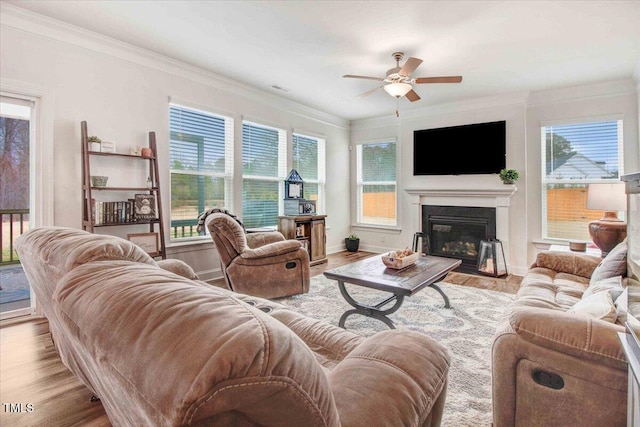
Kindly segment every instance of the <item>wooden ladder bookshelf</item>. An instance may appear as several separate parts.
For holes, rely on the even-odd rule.
[[[81,121],[83,192],[83,218],[82,222],[83,230],[93,233],[96,228],[120,226],[149,225],[149,233],[155,233],[156,224],[159,232],[157,252],[150,252],[151,256],[166,259],[166,252],[163,213],[159,177],[159,173],[155,132],[149,132],[149,147],[152,152],[152,157],[144,157],[137,155],[91,151],[88,140],[87,121]],[[110,158],[131,159],[131,161],[147,161],[150,185],[135,186],[127,187],[93,186],[91,179],[91,161],[99,158]],[[134,204],[136,198],[117,202],[104,202],[94,197],[104,192],[115,192],[137,194],[143,194],[153,196],[156,202],[157,210],[155,218],[146,219],[136,218]]]

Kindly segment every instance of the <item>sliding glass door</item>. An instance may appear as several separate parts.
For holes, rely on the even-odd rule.
[[[33,101],[5,96],[0,96],[0,217],[1,221],[0,234],[1,257],[0,262],[0,319],[31,313],[31,292],[14,247],[15,240],[30,228],[30,157],[33,135]]]

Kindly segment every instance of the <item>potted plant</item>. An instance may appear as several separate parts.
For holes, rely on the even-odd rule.
[[[347,251],[354,252],[358,250],[360,241],[357,235],[353,234],[352,234],[345,238],[345,244]]]
[[[499,176],[501,180],[502,180],[504,184],[513,184],[518,180],[519,176],[518,172],[514,169],[505,169],[507,168],[500,170]]]
[[[100,138],[96,136],[89,136],[87,140],[89,147],[90,151],[99,152],[101,151],[101,142],[102,142]]]

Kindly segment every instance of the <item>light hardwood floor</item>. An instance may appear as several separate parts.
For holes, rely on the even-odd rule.
[[[80,426],[90,426],[94,427],[111,425],[100,402],[90,402],[92,393],[62,364],[56,352],[50,335],[47,319],[27,317],[0,322],[0,426],[49,426],[53,427]],[[447,277],[446,281],[453,283],[514,293],[519,286],[520,278],[516,276],[497,279],[451,272]],[[311,276],[322,274],[325,270],[360,260],[376,254],[360,251],[355,253],[345,252],[329,255],[328,262],[311,267]]]

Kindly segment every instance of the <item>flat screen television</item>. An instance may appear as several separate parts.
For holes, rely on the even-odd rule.
[[[491,122],[421,130],[414,131],[414,175],[453,175],[476,174],[496,174],[506,167],[506,121]]]

